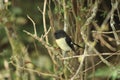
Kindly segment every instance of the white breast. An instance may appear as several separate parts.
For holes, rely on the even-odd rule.
[[[59,47],[63,50],[66,51],[70,51],[71,49],[68,45],[65,40],[65,38],[59,38],[61,39],[57,39],[56,42]]]

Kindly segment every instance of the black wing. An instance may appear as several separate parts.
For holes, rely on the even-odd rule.
[[[65,39],[67,43],[71,48],[74,52],[75,50],[74,45],[71,39],[68,35],[66,35],[66,39]]]

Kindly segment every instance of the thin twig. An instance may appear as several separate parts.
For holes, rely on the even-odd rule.
[[[43,21],[44,29],[45,35],[47,33],[46,20],[46,10],[47,0],[44,0],[44,4],[43,11]],[[45,39],[48,44],[48,36],[46,36]]]
[[[99,2],[97,0],[93,9],[93,13],[87,20],[83,26],[81,32],[82,37],[86,45],[90,47],[95,53],[96,51],[96,55],[97,53],[99,57],[103,62],[104,63],[108,66],[111,67],[112,66],[108,61],[104,59],[94,47],[94,45],[90,45],[93,43],[90,41],[88,41],[86,33],[87,27],[92,21],[96,15],[98,8],[98,4]],[[96,41],[92,42],[95,43],[96,43]]]
[[[97,39],[99,39],[102,44],[104,44],[104,46],[105,46],[111,50],[112,51],[116,51],[116,47],[115,49],[114,47],[109,44],[111,43],[109,43],[104,39],[102,34],[100,33],[96,34],[98,33],[95,34],[97,35],[96,37],[94,33],[94,38]],[[95,26],[96,30],[99,30],[97,31],[102,32],[103,30],[102,29],[103,25],[101,28],[97,25],[99,24],[96,24],[94,21],[93,24]],[[105,26],[104,25],[104,27],[105,27]]]
[[[47,76],[57,78],[59,78],[57,75],[48,73],[44,73],[37,70],[35,70],[28,68],[23,67],[16,65],[13,61],[9,62],[14,66],[21,70],[24,70],[36,73],[43,76]]]
[[[109,67],[115,67],[107,61],[107,60],[102,57],[98,51],[94,48],[93,49],[93,50],[99,57],[103,62],[104,63]]]
[[[91,67],[90,67],[84,70],[83,72],[85,72],[93,68],[93,66]],[[98,65],[104,61],[99,61],[99,62],[95,64],[94,67]],[[113,56],[114,55],[111,55],[105,58],[106,59],[107,59]]]
[[[119,55],[120,54],[120,50],[116,52],[117,53],[102,53],[107,55],[107,54],[110,56],[107,57],[104,59],[107,59],[111,57],[116,54],[117,55]],[[104,61],[100,61],[93,66],[95,67],[96,66],[103,62]],[[90,67],[88,68],[82,72],[85,72],[93,68],[93,67]],[[109,54],[112,54],[110,55]]]
[[[43,20],[44,30],[45,34],[47,34],[47,30],[46,21],[46,12],[47,0],[44,0],[43,15]],[[52,55],[51,51],[50,51],[48,47],[47,49],[50,56],[54,62],[55,64],[55,62]],[[45,39],[47,44],[49,43],[48,40],[48,35],[45,35]],[[48,29],[48,31],[49,31],[49,30]]]
[[[110,32],[105,31],[107,32],[96,31],[92,31],[93,33],[97,33],[108,34],[113,34],[113,31],[108,31]],[[119,33],[120,31],[120,30],[117,30],[116,33]]]
[[[63,1],[63,5],[64,15],[64,31],[67,31],[68,30],[68,26],[67,15],[66,2],[65,0],[61,0]]]
[[[25,30],[22,31],[24,32],[32,37],[42,43],[42,45],[44,45],[48,50],[55,51],[53,47],[49,44],[48,44],[44,41],[42,35],[40,39],[38,36],[36,36]],[[52,55],[52,53],[50,56],[53,62],[53,63],[57,65],[57,64]]]
[[[32,22],[34,29],[34,35],[37,36],[36,26],[35,23],[32,18],[28,15],[27,14],[28,19]]]
[[[115,4],[113,5],[114,7],[112,7],[111,11],[108,13],[101,26],[103,26],[107,24],[113,12],[116,10],[116,7],[119,3],[116,2]],[[116,0],[117,1],[117,0]],[[118,1],[119,1],[119,0]]]
[[[118,7],[117,6],[117,10],[119,21],[120,19],[120,12]]]
[[[51,29],[51,27],[49,27],[48,31],[44,34],[43,38],[45,38],[47,36]]]
[[[39,6],[37,7],[41,14],[42,13],[43,15],[43,12],[40,8]]]
[[[99,35],[99,40],[108,48],[112,51],[116,51],[116,48],[115,48],[108,43],[102,36],[103,35]]]
[[[72,59],[82,57],[84,55],[76,55],[78,56],[67,57],[60,59],[63,60]],[[100,53],[101,56],[114,55],[120,55],[120,53],[118,52],[114,53]],[[84,56],[89,57],[94,56],[94,57],[99,55],[97,54],[87,54]]]
[[[87,53],[87,48],[85,48],[81,61],[79,66],[75,74],[70,80],[74,80],[76,76],[77,76],[81,69],[83,65],[83,63],[85,59],[86,56],[85,56]]]
[[[118,3],[117,0],[116,1],[115,3],[112,3],[114,1],[111,0],[112,10],[111,13],[110,21],[111,29],[112,27],[114,38],[115,36],[116,44],[119,45],[120,43],[119,38],[116,32],[115,25],[114,27],[115,21],[113,20],[114,16],[114,12],[117,8],[118,7]]]
[[[94,5],[94,7],[93,7],[91,16],[90,16],[82,27],[81,30],[81,34],[83,39],[86,44],[86,46],[89,46],[88,41],[87,39],[89,38],[87,36],[86,33],[87,28],[92,21],[96,15],[98,8],[98,6],[99,2],[97,0],[96,3]],[[86,47],[85,49],[83,59],[82,58],[81,63],[78,68],[75,74],[71,79],[71,80],[75,80],[74,79],[78,74],[83,65],[84,60],[86,53],[87,55]],[[92,46],[93,46],[93,45],[92,44]]]

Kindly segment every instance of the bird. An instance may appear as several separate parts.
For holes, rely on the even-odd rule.
[[[75,52],[75,48],[74,45],[78,46],[79,48],[80,46],[74,43],[67,33],[63,30],[57,30],[57,32],[56,30],[54,34],[55,40],[57,44],[60,48],[62,50],[66,52],[68,51],[72,51],[71,50]]]

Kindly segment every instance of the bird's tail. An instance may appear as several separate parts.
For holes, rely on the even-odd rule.
[[[80,48],[84,48],[84,47],[79,45],[75,43],[72,43],[75,45]]]

